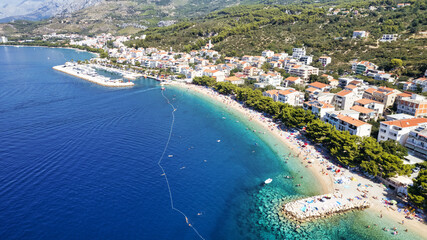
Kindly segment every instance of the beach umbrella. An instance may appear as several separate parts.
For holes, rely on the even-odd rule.
[[[391,200],[390,203],[394,205],[398,203],[397,202],[396,200]]]

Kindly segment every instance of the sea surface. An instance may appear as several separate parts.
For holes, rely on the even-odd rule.
[[[283,158],[290,150],[281,147],[267,134],[253,133],[256,126],[220,105],[183,89],[168,86],[163,95],[157,82],[149,79],[138,79],[134,88],[106,88],[53,70],[52,67],[70,60],[85,60],[94,56],[88,53],[75,50],[28,47],[0,47],[0,239],[242,239],[420,239],[411,235],[394,236],[381,230],[383,226],[392,227],[394,223],[365,212],[352,213],[302,225],[298,231],[295,224],[278,218],[281,203],[304,196],[317,194],[319,187],[316,181],[297,160],[290,158],[286,164]],[[160,166],[164,167],[170,188],[170,193]],[[260,184],[269,177],[274,181],[265,187]],[[294,180],[284,179],[288,175],[295,176]],[[379,226],[367,229],[367,224]]]

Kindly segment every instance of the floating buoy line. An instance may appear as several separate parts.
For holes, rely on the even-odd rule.
[[[189,219],[184,212],[174,206],[173,196],[171,190],[171,189],[167,175],[164,169],[161,164],[161,163],[168,148],[169,143],[171,139],[172,134],[175,120],[175,113],[176,109],[174,106],[164,94],[163,88],[161,92],[162,96],[166,99],[167,103],[171,106],[173,110],[172,113],[172,121],[169,133],[168,139],[165,146],[164,150],[157,164],[163,172],[162,176],[164,176],[167,186],[169,194],[171,209],[179,213],[184,217],[186,222],[200,238],[201,239],[205,240],[205,239],[191,223]],[[174,156],[172,155],[168,155],[172,157]]]

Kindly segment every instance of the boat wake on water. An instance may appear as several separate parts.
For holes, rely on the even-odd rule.
[[[169,133],[168,139],[165,146],[164,150],[157,164],[161,169],[163,173],[162,175],[164,176],[168,189],[171,207],[171,209],[179,213],[184,217],[186,222],[200,238],[201,239],[205,240],[205,239],[191,223],[189,218],[188,218],[184,212],[174,206],[173,196],[171,190],[171,189],[167,175],[164,169],[161,164],[162,161],[168,148],[171,138],[173,130],[175,119],[175,111],[177,110],[173,104],[170,101],[164,94],[164,91],[160,91],[162,92],[162,96],[166,99],[167,103],[172,107],[172,121]]]

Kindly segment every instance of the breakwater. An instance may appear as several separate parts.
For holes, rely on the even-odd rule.
[[[336,193],[334,194],[328,194],[322,195],[301,199],[283,205],[283,211],[284,215],[291,219],[296,221],[303,222],[321,218],[323,218],[350,211],[355,210],[360,210],[368,208],[372,205],[366,198],[362,198],[355,196],[351,197],[342,195],[341,193]]]

